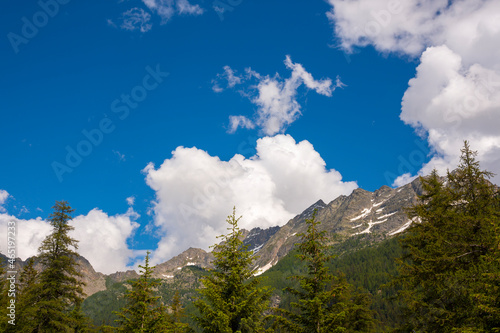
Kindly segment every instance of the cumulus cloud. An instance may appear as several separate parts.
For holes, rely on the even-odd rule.
[[[77,216],[69,223],[76,228],[69,235],[79,241],[78,253],[88,259],[96,271],[109,274],[118,271],[130,269],[127,264],[137,256],[127,245],[127,239],[131,237],[138,224],[134,221],[139,216],[130,208],[125,214],[110,216],[98,209],[94,209],[86,215]],[[16,221],[16,233],[17,257],[25,260],[30,257],[38,254],[38,249],[42,242],[52,231],[52,227],[49,222],[39,217],[35,219],[23,220],[7,214],[0,214],[0,228],[5,231],[10,221]],[[3,236],[0,240],[0,253],[7,254],[7,238]]]
[[[130,269],[127,265],[136,257],[134,251],[129,249],[127,242],[139,225],[135,220],[140,216],[130,207],[125,214],[119,214],[114,216],[110,216],[106,213],[96,208],[85,215],[81,215],[74,218],[71,223],[75,228],[70,235],[79,241],[79,246],[78,253],[87,258],[94,268],[97,271],[107,274]]]
[[[0,213],[3,212],[5,212],[5,208],[3,206],[6,201],[10,195],[9,194],[7,191],[0,189]]]
[[[10,221],[14,221],[16,226],[16,256],[24,260],[38,253],[38,248],[46,237],[51,233],[52,227],[46,221],[41,218],[32,219],[26,220],[18,219],[14,216],[7,214],[0,214],[0,226],[1,230],[7,230]],[[7,254],[7,237],[0,237],[0,253]]]
[[[500,123],[500,41],[500,2],[492,0],[467,0],[450,2],[446,0],[426,1],[411,0],[406,1],[358,0],[349,1],[328,0],[333,7],[328,14],[342,47],[349,52],[353,47],[371,45],[381,52],[392,52],[421,58],[415,77],[409,81],[409,86],[403,97],[400,119],[414,127],[419,135],[426,137],[434,155],[418,174],[427,174],[434,168],[443,173],[448,168],[454,168],[457,164],[464,139],[469,140],[473,149],[480,151],[478,158],[484,167],[500,175],[500,134],[498,130]],[[406,174],[397,179],[398,184],[411,179]],[[497,175],[494,181],[498,183],[500,179]]]
[[[423,54],[415,78],[409,81],[409,87],[403,96],[401,119],[416,128],[427,133],[429,142],[437,154],[449,158],[449,164],[456,165],[459,153],[465,139],[470,140],[474,149],[479,150],[479,159],[495,168],[495,172],[499,172],[498,166],[492,165],[500,156],[486,156],[493,150],[500,148],[500,90],[500,75],[495,71],[484,67],[479,64],[475,64],[468,67],[464,66],[461,56],[453,52],[447,46],[429,47]],[[427,173],[430,167],[451,167],[443,162],[443,158],[436,158],[425,168]]]
[[[238,215],[244,216],[239,227],[249,229],[256,227],[267,227],[284,224],[291,218],[302,211],[318,199],[329,201],[342,194],[348,194],[358,186],[355,182],[343,182],[340,173],[335,170],[325,168],[325,162],[308,141],[296,142],[290,135],[279,135],[272,137],[265,137],[257,140],[256,155],[248,159],[238,154],[228,161],[223,161],[216,157],[196,148],[178,147],[166,161],[158,169],[151,163],[144,170],[147,184],[156,192],[156,199],[154,203],[154,216],[155,224],[164,234],[153,256],[153,263],[162,262],[192,246],[206,249],[216,242],[216,236],[226,232],[227,225],[225,219],[236,205]]]
[[[158,14],[162,19],[163,24],[169,21],[175,14],[182,15],[202,15],[204,11],[199,5],[193,5],[187,0],[142,0],[145,5],[152,11]]]
[[[218,75],[216,79],[212,81],[214,92],[221,92],[224,90],[220,85],[220,79],[227,79],[227,87],[231,88],[246,81],[257,80],[256,84],[251,86],[249,92],[241,92],[248,97],[257,107],[257,111],[252,121],[244,116],[230,116],[230,128],[229,132],[235,132],[238,127],[251,128],[258,126],[265,135],[274,135],[278,133],[283,133],[288,126],[296,120],[301,114],[301,109],[300,105],[297,101],[297,95],[299,87],[303,85],[321,95],[330,97],[335,88],[343,86],[338,77],[335,83],[330,79],[315,80],[311,74],[305,70],[301,64],[293,63],[288,54],[284,62],[287,68],[292,71],[291,75],[288,79],[283,79],[277,74],[272,77],[268,76],[263,76],[247,67],[246,72],[246,77],[235,75],[233,70],[228,66],[224,66],[224,73]]]
[[[435,0],[431,1],[411,0],[404,1],[396,0],[328,0],[333,8],[327,15],[334,26],[336,36],[340,39],[340,46],[349,52],[354,47],[372,45],[381,52],[398,52],[417,57],[429,46],[446,44],[463,55],[467,54],[471,61],[490,62],[497,62],[500,50],[487,42],[498,37],[500,4],[494,0],[467,0],[461,1]]]

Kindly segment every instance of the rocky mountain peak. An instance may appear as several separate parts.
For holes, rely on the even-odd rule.
[[[161,264],[156,265],[153,275],[155,278],[166,279],[172,279],[183,267],[190,266],[197,266],[203,268],[213,268],[212,262],[214,258],[213,253],[208,253],[202,249],[196,248],[190,248],[177,256]]]
[[[383,186],[375,191],[371,192],[360,188],[356,189],[348,196],[339,196],[327,205],[323,201],[319,201],[291,220],[278,231],[261,249],[256,264],[259,274],[271,267],[281,258],[289,252],[298,241],[296,234],[306,232],[305,220],[311,216],[314,209],[318,209],[317,220],[321,222],[319,229],[349,237],[364,234],[376,234],[381,238],[390,237],[405,230],[411,223],[403,209],[415,203],[421,188],[420,181],[417,179],[411,183],[396,189],[387,186]]]
[[[300,218],[301,217],[305,219],[310,218],[315,210],[319,211],[326,207],[327,205],[320,199],[300,214]]]
[[[243,246],[248,246],[248,250],[254,253],[259,252],[262,247],[280,228],[279,226],[274,226],[276,227],[271,227],[266,229],[262,229],[258,227],[253,229],[248,232],[243,229],[242,232],[244,237],[243,242]]]

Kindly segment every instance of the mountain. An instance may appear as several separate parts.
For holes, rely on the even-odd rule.
[[[339,242],[357,234],[370,234],[370,238],[380,241],[404,231],[412,222],[407,218],[404,209],[417,201],[417,195],[422,194],[422,186],[418,179],[411,183],[395,189],[385,186],[373,192],[357,189],[347,196],[343,195],[326,204],[321,199],[315,203],[281,227],[276,226],[267,229],[255,228],[251,230],[242,230],[244,244],[256,254],[255,266],[257,276],[272,267],[282,258],[288,254],[299,240],[297,234],[306,232],[307,226],[305,221],[312,216],[313,212],[317,211],[316,219],[321,221],[320,229],[326,231],[333,236],[332,243]],[[185,267],[196,267],[204,270],[212,268],[213,255],[201,249],[190,248],[164,263],[156,265],[153,277],[161,279],[170,284],[179,279],[179,274],[186,274]],[[106,275],[95,271],[86,258],[80,256],[76,259],[80,266],[79,270],[83,275],[82,279],[86,284],[84,291],[88,297],[96,293],[107,289],[107,281],[114,283],[123,283],[128,280],[138,278],[138,273],[134,270]],[[24,261],[16,259],[16,268],[20,271],[25,265]],[[35,268],[40,270],[41,266],[35,260]]]
[[[254,253],[259,252],[261,248],[265,245],[274,234],[279,231],[280,227],[276,226],[265,229],[262,229],[257,227],[249,231],[242,229],[243,239],[243,245],[248,246],[248,250]]]
[[[373,234],[379,241],[402,232],[412,223],[408,218],[405,212],[406,208],[417,202],[417,196],[423,192],[420,180],[416,179],[411,183],[395,189],[384,186],[374,192],[370,192],[359,188],[355,190],[348,196],[342,195],[327,204],[320,200],[292,219],[278,230],[262,247],[255,262],[259,275],[274,265],[283,257],[288,254],[298,240],[297,234],[305,233],[307,229],[305,220],[311,217],[314,210],[317,210],[316,220],[321,221],[320,229],[336,235],[336,238],[345,239],[351,236],[361,234]]]
[[[373,285],[365,285],[357,281],[356,285],[378,294],[379,284],[387,282],[383,270],[394,265],[393,259],[399,255],[397,242],[388,243],[383,240],[394,238],[406,229],[411,223],[405,212],[405,208],[415,203],[418,195],[423,191],[419,179],[397,189],[384,186],[373,192],[357,188],[349,195],[340,196],[327,204],[320,200],[315,203],[281,227],[274,227],[266,229],[256,228],[249,230],[242,230],[243,242],[256,256],[255,264],[256,274],[265,274],[272,288],[277,291],[272,300],[276,303],[289,302],[278,292],[288,283],[286,277],[300,269],[300,264],[290,252],[299,240],[298,234],[306,232],[307,226],[306,221],[317,211],[316,219],[321,221],[320,228],[330,235],[332,250],[335,254],[341,254],[338,264],[344,262],[343,269],[351,281],[356,282],[349,268],[355,261],[357,271],[365,271],[372,276]],[[156,265],[153,275],[163,281],[158,293],[167,305],[177,291],[183,304],[192,307],[192,301],[196,296],[196,289],[202,287],[201,278],[212,268],[213,254],[197,248],[190,248],[166,262]],[[87,292],[88,296],[81,309],[97,324],[113,324],[116,317],[112,311],[119,311],[124,304],[123,295],[130,286],[127,281],[138,277],[138,273],[133,270],[106,275],[95,273],[87,266],[87,261],[83,259],[81,268],[85,275],[86,282],[91,286]],[[375,262],[375,258],[367,259],[373,251],[357,252],[376,244],[393,244],[389,256],[379,253]],[[380,317],[389,306],[379,299]],[[388,251],[387,245],[383,245],[380,251]],[[353,259],[360,255],[362,259],[358,260]]]
[[[87,297],[94,294],[98,292],[106,289],[106,275],[95,271],[89,261],[85,258],[81,256],[77,256],[76,261],[79,266],[78,270],[82,275],[82,280],[85,284],[83,291]],[[21,260],[20,258],[16,258],[14,271],[17,271],[19,275],[20,273],[26,265],[29,258],[25,261]],[[34,257],[34,268],[39,272],[43,269],[37,257]],[[7,257],[0,253],[0,261],[6,261]]]
[[[163,279],[165,280],[172,279],[186,266],[196,266],[205,269],[213,267],[211,262],[214,258],[213,253],[208,253],[201,249],[194,248],[190,248],[177,256],[171,259],[164,263],[156,265],[153,275],[153,277]]]

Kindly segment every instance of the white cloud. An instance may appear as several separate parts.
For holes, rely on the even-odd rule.
[[[51,232],[52,228],[49,223],[40,218],[26,220],[22,220],[8,214],[0,214],[0,228],[4,231],[1,235],[5,235],[10,222],[15,220],[16,230],[16,256],[24,260],[38,253],[38,248],[42,242]],[[0,252],[7,255],[7,237],[0,237]]]
[[[328,0],[333,7],[327,15],[334,25],[336,35],[340,40],[340,46],[350,52],[354,46],[361,46],[374,45],[379,51],[400,52],[416,56],[421,53],[430,37],[437,33],[439,25],[436,19],[438,11],[446,11],[447,0],[422,1],[418,0],[393,1],[381,0],[354,0],[350,1],[336,0]]]
[[[392,186],[396,187],[400,187],[409,183],[419,177],[415,175],[412,176],[411,173],[405,173],[405,174],[398,176],[394,181],[392,185]]]
[[[223,66],[224,71],[222,74],[218,74],[216,79],[212,80],[213,87],[211,88],[216,92],[222,92],[224,89],[220,87],[219,82],[219,81],[223,80],[227,81],[227,88],[232,88],[236,86],[237,85],[242,83],[244,79],[243,77],[235,74],[235,71],[228,66]]]
[[[81,215],[74,218],[71,223],[75,228],[70,235],[79,241],[78,253],[88,259],[96,271],[108,274],[121,270],[131,269],[127,265],[129,261],[135,259],[135,253],[127,247],[127,239],[132,236],[134,231],[139,226],[134,220],[139,216],[130,208],[125,214],[110,216],[98,209],[94,209],[86,215]],[[38,254],[38,249],[42,242],[52,231],[52,227],[49,222],[39,217],[35,219],[23,220],[7,214],[0,214],[0,229],[7,230],[9,221],[16,221],[16,241],[17,249],[16,256],[24,260]],[[0,253],[7,254],[7,237],[0,237]]]
[[[0,212],[5,212],[5,208],[3,206],[6,201],[10,195],[9,194],[7,191],[0,189]]]
[[[70,235],[79,241],[79,246],[78,253],[88,259],[96,271],[107,274],[130,269],[127,265],[131,259],[135,258],[135,252],[129,249],[127,241],[133,234],[135,229],[140,225],[134,221],[140,216],[131,208],[124,214],[110,216],[106,213],[96,208],[92,210],[86,215],[81,215],[74,218],[71,223],[75,228]]]
[[[301,64],[293,63],[290,56],[286,56],[284,63],[288,69],[292,71],[291,76],[286,79],[281,79],[277,73],[274,77],[267,76],[263,76],[249,68],[246,69],[247,77],[236,76],[233,70],[228,66],[224,66],[224,74],[219,74],[216,80],[213,81],[213,90],[220,93],[223,89],[220,86],[219,82],[222,77],[228,81],[228,89],[247,80],[257,80],[257,84],[251,87],[252,92],[243,92],[258,108],[253,120],[251,122],[247,117],[239,116],[230,116],[230,132],[234,132],[239,126],[247,128],[254,128],[255,125],[259,126],[265,135],[273,135],[279,133],[283,133],[288,126],[296,120],[301,114],[301,108],[297,100],[297,95],[299,87],[303,84],[309,89],[313,90],[319,94],[330,97],[335,89],[343,85],[338,78],[334,84],[331,79],[315,80],[311,74],[305,70]]]
[[[157,13],[162,19],[162,24],[168,22],[175,14],[182,15],[202,15],[204,11],[199,5],[193,5],[187,0],[142,0],[145,5],[152,11]]]
[[[242,128],[251,129],[255,128],[255,124],[249,119],[247,117],[243,116],[239,115],[241,116],[231,116],[229,117],[230,121],[230,125],[228,131],[230,133],[234,133],[237,129],[241,127]]]
[[[152,24],[148,22],[151,20],[151,15],[140,8],[133,8],[123,13],[121,18],[122,24],[119,26],[123,29],[131,31],[138,30],[144,33],[152,29]]]
[[[430,167],[438,167],[442,172],[446,168],[452,168],[456,165],[464,139],[470,140],[474,149],[479,150],[479,160],[489,164],[500,157],[490,156],[491,151],[500,148],[500,90],[500,75],[495,71],[476,64],[466,68],[460,56],[452,51],[446,46],[428,48],[421,57],[421,63],[418,67],[416,77],[409,82],[409,87],[403,96],[401,119],[406,123],[426,133],[430,144],[438,155],[446,156],[449,163],[444,163],[442,158],[435,158],[424,171],[428,172]],[[491,165],[497,174],[500,170],[498,166]]]
[[[133,206],[135,202],[135,197],[133,196],[126,198],[126,201],[129,206]]]
[[[487,42],[498,37],[500,26],[499,16],[500,2],[493,0],[465,0],[461,1],[435,0],[430,1],[412,0],[353,0],[349,1],[339,0],[328,0],[333,7],[327,15],[334,26],[336,35],[340,40],[340,46],[349,51],[354,47],[372,45],[381,52],[398,52],[418,57],[427,47],[445,44],[463,55],[467,54],[471,61],[495,62],[498,57],[500,50]]]
[[[157,263],[168,259],[191,246],[206,248],[216,242],[216,236],[225,233],[227,227],[225,219],[236,205],[238,215],[243,215],[240,227],[248,229],[258,226],[264,228],[276,225],[282,225],[320,198],[328,202],[342,194],[348,194],[357,187],[356,182],[342,182],[342,176],[336,171],[326,169],[324,161],[308,141],[297,142],[289,135],[278,135],[273,137],[267,137],[257,140],[257,154],[249,159],[237,154],[228,161],[222,161],[218,158],[196,148],[178,147],[166,161],[157,169],[151,163],[144,169],[147,184],[156,191],[156,200],[154,204],[155,224],[164,232],[153,257],[153,262]]]
[[[177,0],[177,7],[179,14],[200,15],[204,12],[202,8],[198,5],[192,5],[186,0]]]
[[[398,53],[420,58],[416,76],[409,81],[409,86],[402,99],[401,120],[415,128],[420,135],[426,136],[434,155],[430,162],[423,167],[418,174],[427,174],[435,167],[442,173],[448,168],[456,167],[464,139],[469,140],[473,149],[478,150],[482,166],[496,174],[500,174],[500,92],[500,10],[500,2],[492,0],[467,0],[450,2],[446,0],[428,1],[411,0],[406,1],[358,0],[349,1],[329,0],[333,7],[328,15],[334,25],[341,46],[348,51],[357,46],[373,45],[378,51]],[[410,180],[404,174],[398,181]],[[500,179],[498,175],[494,180],[498,183]]]

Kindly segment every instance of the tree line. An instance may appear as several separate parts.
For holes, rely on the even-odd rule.
[[[153,278],[154,267],[150,266],[148,251],[144,265],[140,265],[140,277],[129,282],[130,288],[124,295],[127,304],[117,313],[116,327],[106,326],[94,327],[82,312],[81,306],[84,296],[76,262],[78,241],[68,236],[72,210],[66,202],[57,202],[49,219],[54,231],[40,245],[38,259],[43,268],[39,273],[34,267],[34,262],[31,258],[20,274],[16,299],[16,326],[8,324],[6,315],[8,283],[5,278],[0,280],[1,332],[198,332],[217,333],[292,332],[296,333],[351,332],[500,332],[500,191],[488,180],[494,175],[481,169],[475,153],[465,141],[458,167],[441,178],[435,169],[429,177],[421,178],[423,192],[418,203],[407,210],[408,216],[414,221],[399,241],[404,253],[397,260],[397,272],[383,290],[392,289],[391,296],[400,317],[395,328],[382,326],[370,306],[376,295],[354,288],[346,276],[331,270],[329,265],[335,257],[330,254],[329,239],[324,231],[319,230],[315,212],[306,222],[307,231],[300,235],[295,251],[304,269],[290,277],[281,294],[286,295],[288,302],[280,302],[256,273],[253,263],[255,258],[243,243],[235,209],[227,219],[228,231],[213,248],[213,268],[202,279],[202,284],[193,303],[195,311],[192,317],[193,324],[189,324],[178,293],[168,302],[157,295],[162,280]]]

